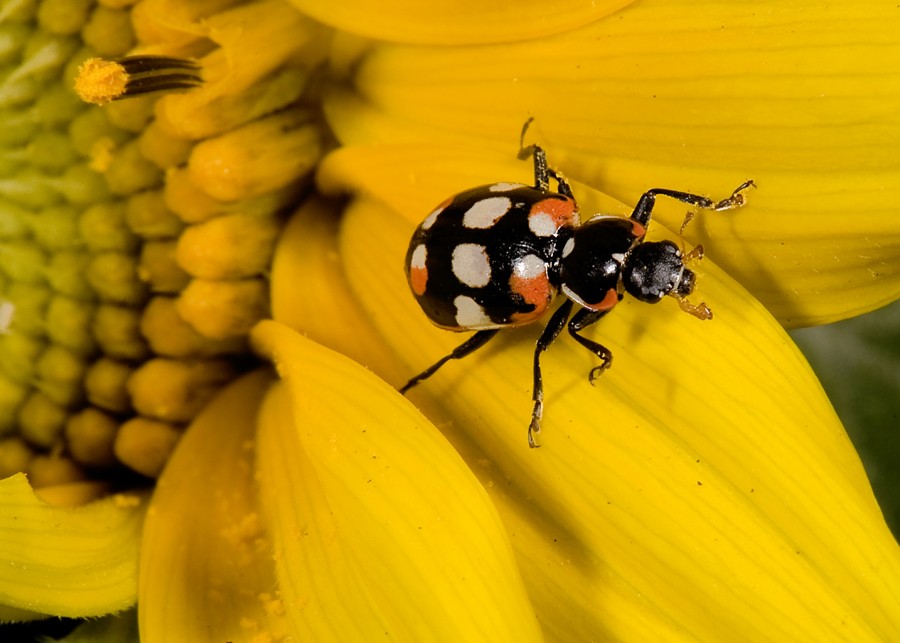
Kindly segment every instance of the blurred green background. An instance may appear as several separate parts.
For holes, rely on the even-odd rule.
[[[790,333],[814,369],[860,455],[887,522],[895,537],[900,541],[900,300],[880,310],[852,319],[825,326],[797,330]]]

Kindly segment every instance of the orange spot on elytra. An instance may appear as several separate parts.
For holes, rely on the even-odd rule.
[[[423,267],[410,267],[409,282],[414,293],[418,296],[422,296],[426,289],[428,277],[427,268]]]
[[[541,214],[545,214],[551,217],[557,228],[576,223],[577,217],[577,208],[574,200],[567,198],[547,198],[533,204],[530,211],[529,216],[533,216]]]
[[[638,239],[642,239],[646,234],[646,228],[638,222],[631,220],[633,231],[634,236]]]
[[[524,278],[514,275],[509,279],[510,290],[522,296],[525,302],[535,307],[533,311],[515,313],[511,314],[511,322],[515,324],[525,324],[540,318],[546,310],[555,293],[554,289],[550,284],[546,273],[530,278]]]
[[[619,301],[619,297],[617,291],[611,288],[607,292],[603,299],[599,303],[586,306],[589,309],[597,311],[604,311],[609,310],[615,306]]]

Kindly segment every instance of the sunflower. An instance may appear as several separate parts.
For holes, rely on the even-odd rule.
[[[0,92],[9,125],[0,135],[11,153],[0,220],[5,330],[0,347],[0,419],[5,427],[0,523],[6,570],[0,578],[3,620],[113,615],[78,628],[96,640],[186,641],[371,640],[893,640],[900,634],[900,555],[842,425],[786,329],[829,322],[871,311],[897,299],[900,229],[891,187],[897,186],[898,10],[878,3],[737,5],[730,3],[406,3],[235,1],[51,2],[7,2],[8,70]],[[395,388],[458,345],[461,337],[432,327],[407,290],[402,263],[412,229],[445,197],[482,183],[531,181],[532,168],[516,158],[523,123],[531,121],[524,143],[539,143],[572,185],[581,213],[628,214],[642,192],[657,186],[724,198],[747,178],[757,184],[744,207],[723,212],[693,210],[685,227],[685,204],[658,202],[648,238],[705,247],[695,291],[715,314],[709,322],[684,315],[671,300],[652,307],[627,298],[591,332],[616,354],[616,364],[591,386],[587,377],[597,360],[563,337],[544,355],[545,409],[541,449],[527,448],[532,352],[541,324],[513,329],[400,397]],[[126,76],[105,107],[84,106],[71,93],[78,65],[94,58],[117,59]]]

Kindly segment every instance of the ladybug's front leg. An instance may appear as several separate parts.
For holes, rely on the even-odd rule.
[[[610,309],[597,311],[584,308],[576,313],[569,322],[568,331],[574,339],[601,359],[601,364],[591,369],[589,376],[589,382],[593,385],[596,379],[611,366],[613,356],[610,350],[603,345],[579,335],[578,332],[595,323],[607,313]]]
[[[755,187],[753,180],[748,180],[736,188],[729,197],[718,202],[703,196],[684,192],[658,188],[649,190],[643,194],[633,212],[630,218],[646,228],[650,220],[655,203],[655,196],[665,196],[697,207],[719,211],[727,210],[741,207],[746,202],[742,192],[750,187]]]
[[[531,422],[528,429],[528,445],[533,448],[538,446],[534,439],[534,434],[540,433],[540,422],[543,410],[543,390],[540,363],[540,356],[558,336],[565,326],[573,305],[572,300],[566,300],[553,314],[537,342],[535,347],[533,367],[534,371],[533,396],[534,405]]]

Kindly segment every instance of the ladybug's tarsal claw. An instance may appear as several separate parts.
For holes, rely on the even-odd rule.
[[[531,421],[528,430],[528,441],[529,447],[534,448],[540,446],[535,440],[535,436],[540,434],[541,429],[540,426],[540,420],[542,416],[543,405],[541,401],[536,401],[533,412]]]
[[[734,209],[743,206],[746,202],[746,198],[743,193],[745,190],[756,186],[753,180],[747,180],[735,189],[731,196],[715,204],[712,209],[719,211]]]
[[[683,297],[676,297],[682,310],[687,313],[702,320],[709,320],[713,318],[713,314],[709,307],[703,302],[699,304],[693,304]]]
[[[688,211],[685,216],[684,220],[679,229],[679,235],[683,236],[686,228],[689,224],[695,217],[695,212],[691,211]]]
[[[702,245],[703,244],[699,244],[692,249],[692,250],[685,254],[683,260],[685,264],[692,261],[699,261],[703,259],[704,255],[704,249]]]
[[[589,383],[593,386],[598,378],[607,370],[611,367],[611,358],[610,360],[606,360],[598,366],[591,369],[588,376]]]

